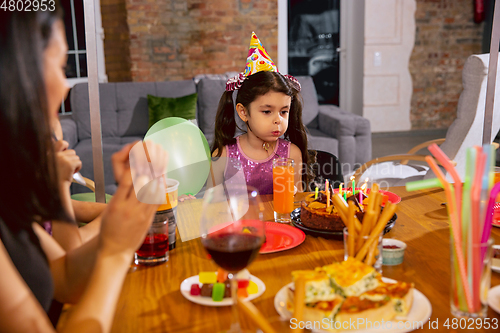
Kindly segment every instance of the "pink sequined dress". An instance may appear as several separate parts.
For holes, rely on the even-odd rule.
[[[272,163],[273,159],[280,157],[288,158],[290,155],[290,142],[286,140],[279,138],[272,154],[267,158],[263,160],[255,160],[250,158],[242,151],[238,136],[235,143],[225,146],[227,159],[224,175],[225,180],[234,179],[235,174],[242,169],[246,183],[258,189],[258,190],[261,195],[273,193],[273,180]]]

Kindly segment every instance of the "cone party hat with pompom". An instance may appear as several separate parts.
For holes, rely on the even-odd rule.
[[[237,75],[226,82],[226,91],[233,91],[239,89],[246,77],[261,71],[265,71],[278,72],[277,67],[270,57],[257,36],[254,31],[252,34],[247,59],[246,66],[244,72]],[[294,77],[289,75],[283,75],[286,77],[292,82],[296,89],[300,91],[300,85]]]

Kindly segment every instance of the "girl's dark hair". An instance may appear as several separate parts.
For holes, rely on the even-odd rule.
[[[307,134],[305,127],[302,122],[302,102],[300,93],[291,85],[290,81],[278,72],[261,71],[247,77],[238,91],[236,99],[236,104],[241,103],[248,111],[250,104],[258,97],[271,91],[284,93],[292,98],[289,115],[288,129],[283,136],[297,146],[301,152],[303,165],[307,167],[302,172],[302,179],[307,185],[313,176],[310,166],[314,154],[310,156],[308,152]],[[215,121],[215,135],[211,150],[212,155],[217,152],[216,157],[221,156],[224,146],[235,142],[236,123],[232,92],[225,91],[220,100]]]
[[[70,220],[61,203],[55,159],[55,154],[51,140],[47,99],[43,73],[43,52],[49,43],[54,23],[63,17],[58,3],[56,3],[56,11],[25,12],[21,11],[0,11],[0,174],[2,178],[2,189],[0,193],[0,217],[10,229],[15,230],[30,228],[33,221],[40,222],[51,219]]]

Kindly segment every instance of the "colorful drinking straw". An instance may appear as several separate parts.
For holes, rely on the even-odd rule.
[[[466,249],[466,261],[468,274],[469,284],[472,284],[472,277],[473,273],[472,262],[470,259],[472,256],[472,240],[471,205],[471,197],[470,193],[473,179],[474,179],[475,171],[476,150],[471,147],[466,150],[466,161],[462,203],[462,240],[463,248]]]
[[[479,261],[480,259],[480,229],[481,225],[480,218],[480,201],[482,186],[481,182],[487,157],[485,153],[483,152],[481,147],[476,147],[476,170],[471,189],[471,208],[472,236],[471,234],[472,242],[472,256],[468,258],[472,263],[472,286],[473,306],[472,311],[476,311],[480,305],[479,288],[480,282],[481,266]]]
[[[409,182],[406,183],[406,190],[409,192],[420,190],[424,190],[427,189],[440,187],[443,188],[442,184],[438,178],[433,178],[431,179],[427,179]]]
[[[455,168],[452,164],[447,155],[434,143],[429,146],[428,149],[436,158],[443,166],[446,170],[452,177],[454,181],[454,187],[456,202],[456,207],[462,207],[461,203],[462,201],[462,182]],[[457,216],[457,220],[459,224],[458,228],[459,234],[459,239],[456,239],[456,241],[461,242],[462,236],[462,229],[460,221],[461,221],[461,212],[458,208],[456,212]]]
[[[448,203],[447,207],[450,221],[451,230],[455,240],[459,239],[458,230],[455,198],[453,189],[438,166],[437,164],[431,156],[426,156],[425,160],[440,180],[444,188]],[[455,241],[454,245],[459,268],[460,276],[465,294],[467,305],[469,311],[473,309],[473,304],[468,281],[466,274],[466,268],[465,266],[463,252],[461,243]]]
[[[500,183],[496,183],[493,187],[490,192],[490,194],[485,216],[485,222],[483,231],[481,239],[481,245],[487,242],[490,236],[491,232],[492,223],[494,212],[494,206],[496,201],[496,197],[500,194]],[[483,262],[485,253],[486,253],[486,248],[481,248],[481,262]]]

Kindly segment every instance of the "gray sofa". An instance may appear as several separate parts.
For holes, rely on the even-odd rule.
[[[111,155],[120,149],[123,145],[143,138],[148,129],[148,113],[147,94],[165,97],[179,97],[198,92],[197,123],[211,145],[213,139],[215,115],[219,100],[225,88],[225,79],[202,78],[197,84],[192,80],[156,82],[138,82],[106,83],[100,84],[101,120],[106,193],[113,194],[116,188],[111,165]],[[337,156],[343,166],[343,173],[351,171],[354,166],[368,161],[371,157],[371,133],[369,120],[344,111],[333,105],[318,105],[315,87],[310,77],[297,77],[302,86],[303,108],[303,121],[310,133],[309,138],[310,149],[327,151]],[[77,84],[72,89],[70,95],[72,115],[61,119],[64,138],[80,157],[83,163],[81,172],[83,176],[93,179],[93,170],[90,121],[87,84]],[[73,183],[72,194],[89,191],[82,186]]]

